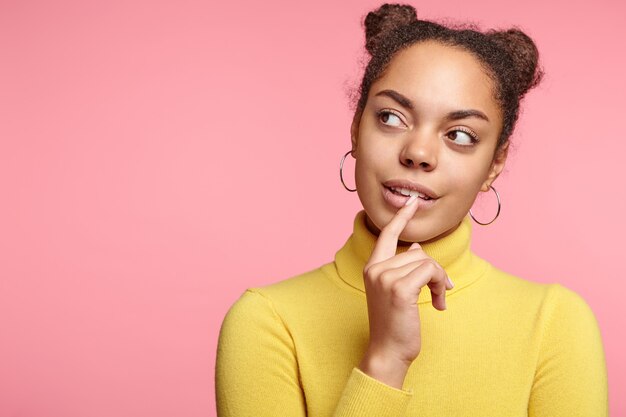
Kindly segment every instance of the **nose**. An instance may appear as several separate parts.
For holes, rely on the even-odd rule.
[[[420,167],[427,171],[431,171],[436,167],[439,141],[435,134],[431,133],[419,133],[407,136],[406,141],[400,154],[400,162],[404,165],[410,168],[416,167]]]

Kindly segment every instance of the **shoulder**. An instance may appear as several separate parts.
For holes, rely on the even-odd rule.
[[[274,326],[279,323],[278,317],[270,301],[260,293],[250,288],[244,291],[232,304],[226,313],[222,323],[220,333],[222,338],[230,334],[235,334],[246,333],[252,329],[260,327],[269,327]]]
[[[287,351],[293,351],[293,343],[289,328],[284,319],[278,312],[273,301],[261,292],[254,288],[247,288],[230,307],[226,313],[220,327],[218,342],[218,351],[224,358],[230,353],[236,356],[245,354],[249,355],[254,352],[271,347],[281,346]]]
[[[508,303],[518,309],[532,313],[534,321],[543,341],[541,349],[551,349],[558,345],[562,347],[569,346],[573,343],[585,345],[591,343],[601,346],[601,336],[599,327],[596,317],[589,304],[579,293],[559,283],[541,283],[529,281],[506,273],[500,276],[500,289],[503,299]]]
[[[573,290],[560,284],[550,284],[548,288],[548,292],[545,303],[545,328],[550,331],[562,334],[569,332],[579,333],[584,332],[587,337],[599,338],[600,337],[598,324],[595,315],[587,301],[579,294]]]
[[[556,319],[562,319],[566,317],[572,320],[577,318],[593,321],[595,317],[587,301],[577,292],[559,283],[544,283],[526,279],[504,271],[489,263],[485,277],[482,281],[481,289],[495,295],[507,304],[525,308],[533,306],[538,315],[537,319],[548,325]]]
[[[272,304],[278,313],[283,316],[297,316],[311,311],[311,309],[317,310],[321,306],[345,296],[345,289],[342,285],[335,264],[331,262],[319,267],[273,283],[248,289],[248,291],[254,292],[263,297]]]
[[[267,317],[277,320],[282,320],[284,316],[319,303],[319,301],[337,294],[337,285],[333,277],[335,270],[333,263],[328,263],[312,270],[307,271],[292,277],[262,286],[247,288],[231,306],[228,311],[225,320],[236,320],[259,321],[261,316]]]
[[[479,258],[483,262],[487,264],[486,271],[481,282],[480,289],[498,297],[501,300],[508,304],[522,304],[526,306],[530,304],[536,305],[540,309],[545,307],[545,302],[550,298],[554,286],[558,286],[558,284],[548,284],[526,279],[500,269],[487,261],[483,259]]]
[[[591,310],[585,299],[577,292],[559,283],[548,284],[548,289],[551,303],[560,308],[569,307],[576,310],[582,310],[591,312]]]
[[[250,289],[272,299],[279,298],[286,296],[290,298],[299,294],[302,294],[307,291],[320,291],[332,285],[330,279],[336,270],[333,263],[328,263],[314,269],[298,274],[294,276],[261,286]]]

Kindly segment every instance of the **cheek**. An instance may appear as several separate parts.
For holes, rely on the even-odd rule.
[[[387,171],[390,164],[389,155],[381,153],[384,151],[371,146],[363,146],[357,150],[355,165],[355,182],[359,199],[369,215],[376,219],[376,214],[372,212],[382,197],[381,182],[386,179],[380,176]]]
[[[375,176],[375,172],[377,172],[377,163],[379,163],[376,159],[369,156],[369,155],[358,155],[355,164],[355,178],[357,190],[365,194],[369,193],[376,179]]]
[[[486,173],[482,164],[476,164],[469,161],[466,163],[460,163],[458,160],[448,164],[450,168],[446,170],[445,180],[447,189],[454,192],[458,197],[459,200],[473,200],[474,199],[486,177]]]
[[[376,173],[381,171],[384,166],[388,166],[389,159],[389,155],[385,154],[390,150],[380,147],[376,147],[373,143],[363,140],[362,145],[357,148],[355,167],[357,180],[367,185],[366,182],[372,181]]]

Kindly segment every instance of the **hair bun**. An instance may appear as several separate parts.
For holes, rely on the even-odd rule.
[[[523,97],[527,91],[539,84],[544,74],[543,70],[538,66],[539,54],[538,50],[532,39],[516,27],[505,31],[490,30],[486,34],[497,46],[506,51],[513,61],[517,78],[515,82],[519,97]]]
[[[368,13],[364,20],[366,40],[366,48],[370,54],[373,54],[377,44],[377,41],[381,34],[391,31],[395,28],[409,24],[418,20],[415,8],[411,5],[393,4],[384,4],[376,10]]]

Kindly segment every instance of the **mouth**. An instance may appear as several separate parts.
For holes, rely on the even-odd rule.
[[[383,186],[386,188],[394,194],[400,196],[407,197],[414,196],[414,195],[421,199],[426,201],[430,200],[434,200],[434,199],[428,196],[417,191],[408,189],[406,188],[395,187]]]
[[[416,196],[419,200],[417,211],[429,210],[436,205],[440,197],[436,192],[425,185],[404,179],[391,179],[382,183],[382,197],[387,204],[395,209],[399,209],[404,206],[411,196]]]
[[[438,194],[427,186],[407,179],[391,179],[382,183],[383,186],[392,193],[392,195],[407,197],[414,195],[425,201],[436,200],[440,197]]]

